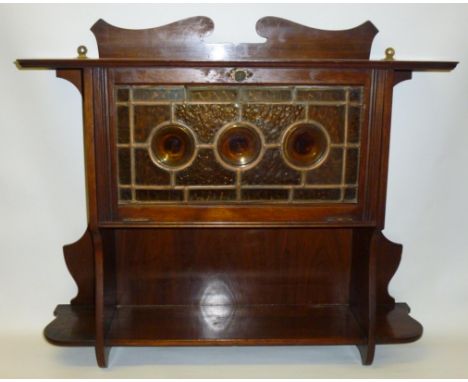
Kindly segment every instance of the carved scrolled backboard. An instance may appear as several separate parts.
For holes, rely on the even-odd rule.
[[[140,30],[131,30],[119,28],[111,25],[101,19],[95,23],[91,29],[95,36],[98,44],[100,58],[128,58],[174,60],[209,61],[236,60],[281,60],[332,59],[368,59],[373,39],[379,30],[370,22],[366,22],[359,26],[348,30],[332,31],[322,30],[304,26],[278,17],[266,17],[259,19],[256,25],[256,30],[259,36],[266,38],[266,43],[216,44],[209,44],[202,40],[214,30],[214,22],[209,17],[192,17],[160,27]]]

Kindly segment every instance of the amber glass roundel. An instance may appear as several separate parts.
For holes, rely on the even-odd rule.
[[[311,123],[301,123],[291,127],[286,134],[283,143],[283,150],[286,160],[296,167],[303,168],[312,168],[319,164],[327,154],[329,145],[327,135],[323,128]]]
[[[254,162],[259,157],[262,146],[262,141],[258,132],[252,127],[246,124],[234,124],[223,130],[217,140],[217,150],[220,157],[225,163],[231,166],[238,167],[246,166]]]
[[[193,135],[183,126],[175,124],[170,124],[158,128],[154,134],[151,141],[151,149],[153,156],[158,163],[163,166],[169,168],[176,168],[181,167],[190,162],[194,155],[195,149],[195,143]]]

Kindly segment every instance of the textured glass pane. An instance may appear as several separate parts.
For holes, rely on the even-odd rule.
[[[266,142],[269,143],[279,142],[279,139],[283,131],[290,125],[305,118],[305,107],[302,105],[279,105],[257,104],[251,104],[247,105],[243,105],[242,114],[243,120],[251,123],[260,128],[264,135]]]
[[[343,161],[343,149],[339,148],[331,148],[326,160],[318,167],[307,172],[306,182],[309,184],[341,184],[342,171]]]
[[[361,108],[357,107],[351,107],[349,108],[348,117],[349,117],[348,122],[348,142],[353,143],[358,143],[359,141],[360,136],[361,116]]]
[[[256,166],[242,174],[242,184],[260,184],[264,185],[275,184],[298,184],[301,178],[300,173],[285,164],[278,149],[267,149],[262,159]]]
[[[328,132],[330,136],[332,143],[342,143],[344,138],[344,130],[345,110],[345,106],[311,105],[310,104],[308,116],[312,121],[316,121],[320,123]]]
[[[163,122],[169,121],[171,116],[171,109],[169,105],[134,105],[134,142],[144,142],[147,140],[150,133],[152,129]]]
[[[242,192],[242,200],[262,200],[266,201],[271,200],[288,200],[289,196],[289,190],[285,189],[243,189]]]
[[[149,87],[147,88],[143,87],[133,88],[133,100],[136,101],[183,101],[185,97],[185,90],[183,86],[178,87],[163,86],[159,87]]]
[[[306,89],[302,88],[298,88],[296,92],[296,100],[299,101],[313,102],[314,101],[345,101],[345,91],[342,89],[334,89],[308,88]]]
[[[327,189],[294,189],[294,200],[313,200],[322,201],[320,200],[339,201],[341,198],[341,189]]]
[[[236,88],[222,87],[218,88],[214,87],[198,88],[190,87],[187,90],[187,101],[216,102],[229,102],[236,101],[238,97],[238,89]]]
[[[129,89],[127,88],[122,88],[117,90],[117,101],[122,102],[127,102],[129,99]]]
[[[361,102],[362,98],[362,88],[358,87],[354,87],[350,89],[349,98],[350,101],[353,102]]]
[[[286,102],[292,100],[292,88],[271,88],[267,87],[263,88],[258,88],[243,87],[241,90],[241,100],[244,102]]]
[[[119,197],[120,200],[130,200],[132,199],[132,195],[131,190],[130,188],[120,188]]]
[[[136,184],[145,185],[168,185],[170,181],[170,173],[156,166],[152,161],[146,149],[135,149],[135,178]]]
[[[127,148],[120,148],[122,149],[118,149],[118,153],[119,175],[119,180],[120,184],[130,184],[131,182],[130,167],[130,150]]]
[[[142,190],[140,189],[135,191],[135,195],[137,200],[144,201],[181,201],[184,199],[183,195],[183,191],[179,190]]]
[[[351,202],[356,201],[357,197],[357,192],[356,188],[352,187],[354,188],[346,188],[344,193],[344,197],[345,201],[347,201]]]
[[[236,199],[236,189],[196,189],[194,190],[189,190],[189,200],[192,201],[231,201]]]
[[[129,143],[130,138],[129,121],[129,114],[128,107],[124,106],[119,106],[118,105],[117,110],[118,139],[118,143]]]
[[[353,148],[347,150],[346,172],[346,180],[345,180],[347,184],[353,184],[357,182],[358,165],[359,161],[358,154],[358,149]]]
[[[215,104],[202,105],[194,104],[185,104],[183,105],[176,105],[175,114],[176,119],[184,123],[192,129],[193,129],[200,143],[213,143],[214,137],[216,133],[221,127],[230,122],[237,120],[239,115],[239,111],[237,105]]]
[[[181,185],[226,185],[235,183],[236,176],[235,172],[227,170],[219,164],[216,160],[212,150],[210,149],[200,149],[195,160],[190,167],[189,167],[176,173],[176,184]]]

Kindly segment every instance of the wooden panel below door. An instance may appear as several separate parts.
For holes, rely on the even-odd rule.
[[[349,296],[351,229],[211,229],[122,229],[116,231],[116,261],[117,305],[150,305],[289,304],[348,304]]]

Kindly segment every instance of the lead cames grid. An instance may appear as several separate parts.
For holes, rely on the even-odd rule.
[[[119,204],[150,203],[357,203],[360,139],[363,109],[363,88],[355,86],[180,86],[115,86],[117,137]]]

